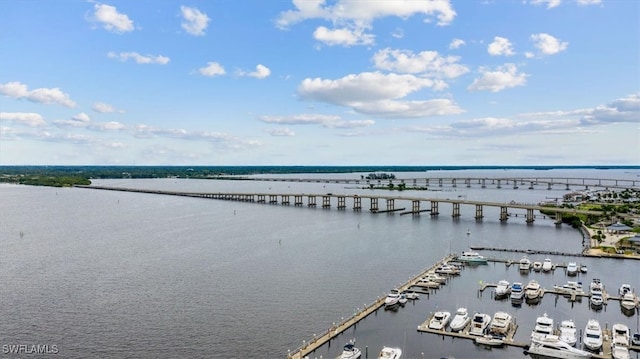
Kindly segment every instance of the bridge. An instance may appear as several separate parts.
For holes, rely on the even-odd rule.
[[[436,177],[414,178],[387,178],[383,179],[351,178],[303,178],[281,177],[217,177],[217,179],[249,180],[258,181],[291,182],[326,183],[364,184],[368,186],[375,185],[381,186],[390,184],[397,185],[403,184],[409,187],[429,187],[436,186],[441,187],[445,186],[452,187],[464,186],[468,188],[475,187],[486,188],[490,186],[497,188],[509,187],[515,189],[524,186],[529,189],[559,189],[570,190],[574,188],[587,190],[591,188],[640,189],[640,179],[613,179],[566,177],[498,177],[493,178],[481,177]]]
[[[456,219],[461,216],[461,205],[475,206],[475,220],[482,220],[485,206],[500,208],[499,220],[506,221],[511,215],[508,209],[522,209],[526,211],[525,216],[527,223],[533,223],[536,217],[533,211],[553,211],[555,215],[555,223],[561,223],[562,214],[578,214],[594,216],[600,216],[604,214],[600,211],[588,210],[581,210],[569,208],[551,207],[534,204],[519,203],[512,201],[508,203],[501,203],[460,199],[425,198],[421,197],[383,196],[371,195],[320,193],[307,194],[303,193],[299,194],[285,193],[233,193],[189,192],[102,186],[85,186],[77,185],[78,188],[169,195],[235,201],[300,206],[330,208],[335,205],[337,209],[342,210],[347,208],[347,202],[354,211],[360,211],[364,208],[362,203],[368,204],[368,210],[373,213],[379,213],[398,212],[402,215],[408,214],[417,215],[423,212],[430,212],[430,216],[439,216],[440,203],[451,204],[452,209],[451,216]],[[411,209],[401,208],[396,208],[396,202],[411,204]],[[422,202],[429,202],[427,209],[422,209]],[[381,201],[386,207],[380,206]]]

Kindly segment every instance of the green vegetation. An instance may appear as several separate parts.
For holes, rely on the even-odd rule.
[[[80,176],[17,176],[13,177],[3,177],[2,181],[27,185],[40,186],[65,187],[70,187],[76,185],[89,185],[92,183],[88,178]]]

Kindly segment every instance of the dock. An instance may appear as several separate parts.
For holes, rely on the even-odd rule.
[[[333,325],[325,332],[319,336],[315,336],[309,341],[303,341],[302,346],[287,354],[287,359],[302,359],[322,346],[340,334],[356,324],[360,321],[384,306],[385,297],[381,297],[371,304],[357,311],[354,315],[338,324]],[[396,288],[400,292],[409,290],[414,287],[419,287],[418,282],[429,272],[433,271],[442,264],[454,259],[456,255],[448,255],[443,258],[428,268],[416,275],[400,286]]]

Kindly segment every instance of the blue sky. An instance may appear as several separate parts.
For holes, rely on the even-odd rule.
[[[498,0],[494,1],[398,0],[334,0],[82,1],[34,1],[0,0],[0,164],[85,165],[502,165],[640,164],[640,2],[628,0]]]

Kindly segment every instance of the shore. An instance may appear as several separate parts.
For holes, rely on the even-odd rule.
[[[635,234],[631,232],[625,232],[621,233],[606,231],[596,228],[591,228],[583,225],[582,230],[584,236],[589,236],[585,240],[583,253],[587,255],[612,257],[629,258],[640,259],[640,254],[637,252],[626,251],[622,254],[618,253],[610,253],[604,249],[609,248],[613,248],[617,250],[620,240],[634,236]],[[598,235],[598,231],[605,235],[603,239],[600,243],[593,237]]]

